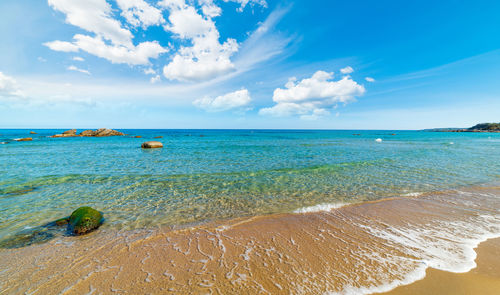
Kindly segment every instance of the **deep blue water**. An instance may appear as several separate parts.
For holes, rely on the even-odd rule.
[[[185,225],[232,218],[282,212],[291,212],[299,208],[325,203],[354,202],[495,182],[500,179],[500,133],[447,133],[412,131],[318,131],[250,130],[121,130],[130,136],[97,138],[49,138],[62,130],[34,130],[38,134],[30,135],[28,130],[0,130],[0,145],[0,238],[25,228],[35,226],[68,215],[79,206],[90,205],[104,212],[106,219],[105,227],[126,228],[146,228],[161,225]],[[164,149],[142,151],[140,144],[161,135]],[[13,138],[34,137],[32,142],[14,142]],[[144,138],[133,138],[139,134]]]

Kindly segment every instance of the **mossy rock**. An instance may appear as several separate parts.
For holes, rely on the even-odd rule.
[[[102,224],[103,220],[103,215],[98,211],[90,207],[80,207],[72,213],[69,218],[68,225],[68,231],[73,234],[78,235],[86,234],[87,233],[98,228]]]

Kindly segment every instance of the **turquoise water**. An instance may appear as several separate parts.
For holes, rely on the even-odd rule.
[[[69,214],[79,206],[89,205],[103,212],[107,218],[103,227],[124,229],[149,228],[163,225],[183,226],[230,218],[292,211],[317,204],[357,202],[498,181],[500,177],[500,133],[444,133],[409,131],[295,131],[133,130],[120,130],[131,136],[99,138],[48,138],[63,130],[35,130],[37,135],[29,135],[29,130],[0,130],[0,142],[10,142],[0,145],[0,239],[27,228],[38,226]],[[140,143],[162,135],[163,150],[141,150]],[[32,142],[12,142],[14,138],[33,136]],[[381,143],[376,142],[377,137],[383,139]],[[132,138],[139,134],[144,138]]]

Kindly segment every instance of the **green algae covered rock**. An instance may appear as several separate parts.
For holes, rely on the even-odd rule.
[[[87,233],[98,228],[102,223],[103,219],[103,215],[98,211],[90,207],[81,207],[74,211],[69,218],[68,225],[68,231],[75,235],[79,235]]]

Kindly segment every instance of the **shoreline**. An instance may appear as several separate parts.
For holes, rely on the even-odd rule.
[[[370,294],[393,289],[402,284],[414,285],[434,277],[434,269],[464,272],[475,268],[476,253],[473,248],[488,237],[500,235],[500,216],[498,211],[490,208],[500,208],[500,187],[474,187],[464,191],[447,192],[404,198],[395,198],[354,204],[327,211],[293,214],[279,214],[232,220],[221,225],[210,224],[173,231],[162,229],[123,231],[101,230],[82,237],[65,237],[43,244],[15,249],[0,249],[0,279],[0,287],[8,293],[55,292],[66,294],[82,294],[95,291],[105,294],[116,293],[109,290],[124,290],[134,293],[160,292],[169,293],[204,293],[227,294],[256,293],[285,294],[289,291],[304,294]]]
[[[477,267],[466,273],[454,273],[433,269],[427,269],[425,278],[408,285],[398,287],[388,292],[379,294],[388,295],[434,294],[449,295],[481,294],[483,295],[497,295],[500,289],[500,238],[494,238],[481,243],[476,249],[477,257],[476,259]]]

